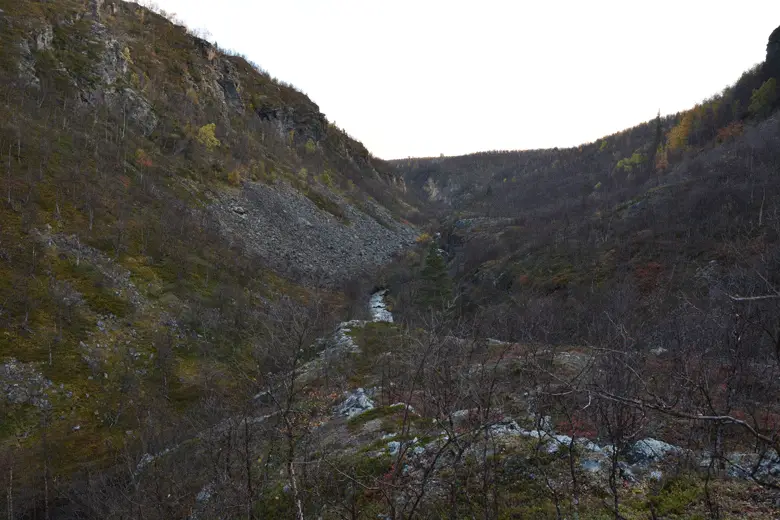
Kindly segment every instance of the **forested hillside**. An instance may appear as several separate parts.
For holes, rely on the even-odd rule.
[[[775,111],[780,103],[777,79],[780,74],[780,31],[771,34],[766,61],[743,74],[736,83],[684,113],[659,118],[577,148],[525,151],[485,152],[466,156],[395,161],[410,187],[437,209],[444,227],[442,241],[453,271],[464,284],[459,305],[467,307],[485,300],[494,303],[503,296],[522,297],[529,294],[565,297],[575,291],[633,278],[647,290],[673,275],[672,283],[678,288],[692,281],[696,270],[718,260],[725,269],[754,256],[741,242],[758,240],[767,247],[775,241],[774,215],[777,197],[778,141],[780,131]],[[570,333],[558,327],[564,338]]]

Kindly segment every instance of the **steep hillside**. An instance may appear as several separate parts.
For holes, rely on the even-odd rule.
[[[40,2],[31,0],[0,0],[0,162],[2,166],[0,217],[0,453],[4,488],[13,488],[17,511],[25,511],[42,496],[38,475],[45,475],[45,486],[117,464],[117,456],[127,449],[151,450],[150,431],[163,443],[228,414],[227,404],[206,417],[204,401],[227,396],[238,387],[276,369],[271,361],[262,361],[257,347],[287,315],[308,316],[306,309],[319,309],[307,325],[315,336],[352,308],[365,312],[360,277],[364,277],[417,237],[406,219],[417,211],[405,201],[403,180],[356,141],[330,123],[309,98],[243,59],[226,53],[137,4],[109,0]]]
[[[151,191],[143,184],[159,180],[187,205],[215,214],[227,233],[280,270],[288,268],[313,275],[312,259],[328,259],[320,276],[336,279],[355,274],[357,266],[349,261],[339,270],[331,265],[361,249],[370,263],[387,260],[389,248],[371,248],[372,244],[401,244],[411,232],[396,222],[412,210],[402,202],[403,183],[383,162],[373,159],[364,147],[328,122],[313,102],[290,86],[279,83],[241,57],[227,55],[160,16],[132,4],[95,2],[85,9],[82,2],[58,2],[55,6],[33,2],[10,2],[4,6],[3,56],[7,80],[4,156],[11,155],[10,175],[17,173],[17,181],[7,187],[11,197],[31,189],[24,176],[31,163],[85,181],[85,172],[104,174],[88,181],[94,191],[108,192],[108,199],[120,199],[137,189]],[[290,230],[271,223],[271,210],[279,183],[293,186],[292,199],[281,197],[280,204],[291,202],[307,215],[320,214],[305,226]],[[338,251],[322,247],[305,251],[308,261],[299,264],[287,258],[300,249],[278,238],[297,231],[303,245],[334,232]],[[270,234],[247,236],[240,222],[257,220]],[[96,205],[73,197],[68,201],[79,208]],[[128,215],[130,235],[137,216]],[[284,223],[305,222],[297,214]],[[122,175],[105,176],[118,168]]]

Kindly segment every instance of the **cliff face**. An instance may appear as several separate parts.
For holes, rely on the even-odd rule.
[[[769,37],[767,46],[766,63],[770,71],[770,75],[774,77],[780,77],[780,27],[777,27]]]

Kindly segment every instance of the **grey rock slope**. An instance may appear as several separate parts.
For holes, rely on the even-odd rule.
[[[345,218],[339,218],[320,208],[310,199],[282,180],[271,185],[247,182],[238,193],[223,196],[211,205],[211,210],[227,235],[243,242],[247,250],[257,255],[277,270],[325,284],[337,283],[387,262],[395,252],[413,243],[418,233],[412,226],[396,222],[384,208],[377,204],[371,204],[371,216],[334,194],[328,197],[343,210]]]

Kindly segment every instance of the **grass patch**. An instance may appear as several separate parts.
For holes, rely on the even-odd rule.
[[[285,492],[284,488],[284,484],[280,483],[264,493],[264,498],[255,504],[254,511],[257,518],[294,518],[296,514],[295,504],[291,493]]]
[[[340,205],[326,196],[312,189],[307,189],[304,193],[318,208],[332,215],[345,225],[350,223],[344,210]]]
[[[354,432],[367,423],[373,420],[391,417],[400,412],[403,412],[404,407],[401,403],[397,405],[376,407],[352,418],[348,422],[348,428]]]
[[[393,343],[399,332],[398,328],[391,323],[381,322],[367,323],[364,327],[352,329],[349,334],[360,348],[360,352],[353,355],[350,360],[349,367],[344,367],[350,371],[349,380],[353,386],[365,386],[374,372],[378,357],[382,354],[391,350]]]
[[[40,413],[32,404],[24,404],[10,407],[4,409],[0,409],[3,419],[0,423],[0,439],[4,439],[13,436],[20,436],[24,433],[37,426],[40,421]]]
[[[649,502],[655,507],[656,513],[662,517],[667,518],[671,515],[683,515],[692,508],[693,505],[700,501],[703,497],[703,488],[701,483],[692,477],[688,476],[681,476],[670,480],[664,483],[658,495],[651,497]]]
[[[103,274],[94,267],[86,263],[76,264],[69,260],[58,259],[55,263],[55,267],[59,279],[68,281],[80,293],[91,310],[98,314],[105,315],[113,315],[119,317],[125,317],[131,309],[130,303],[116,295],[115,291],[107,282]]]

